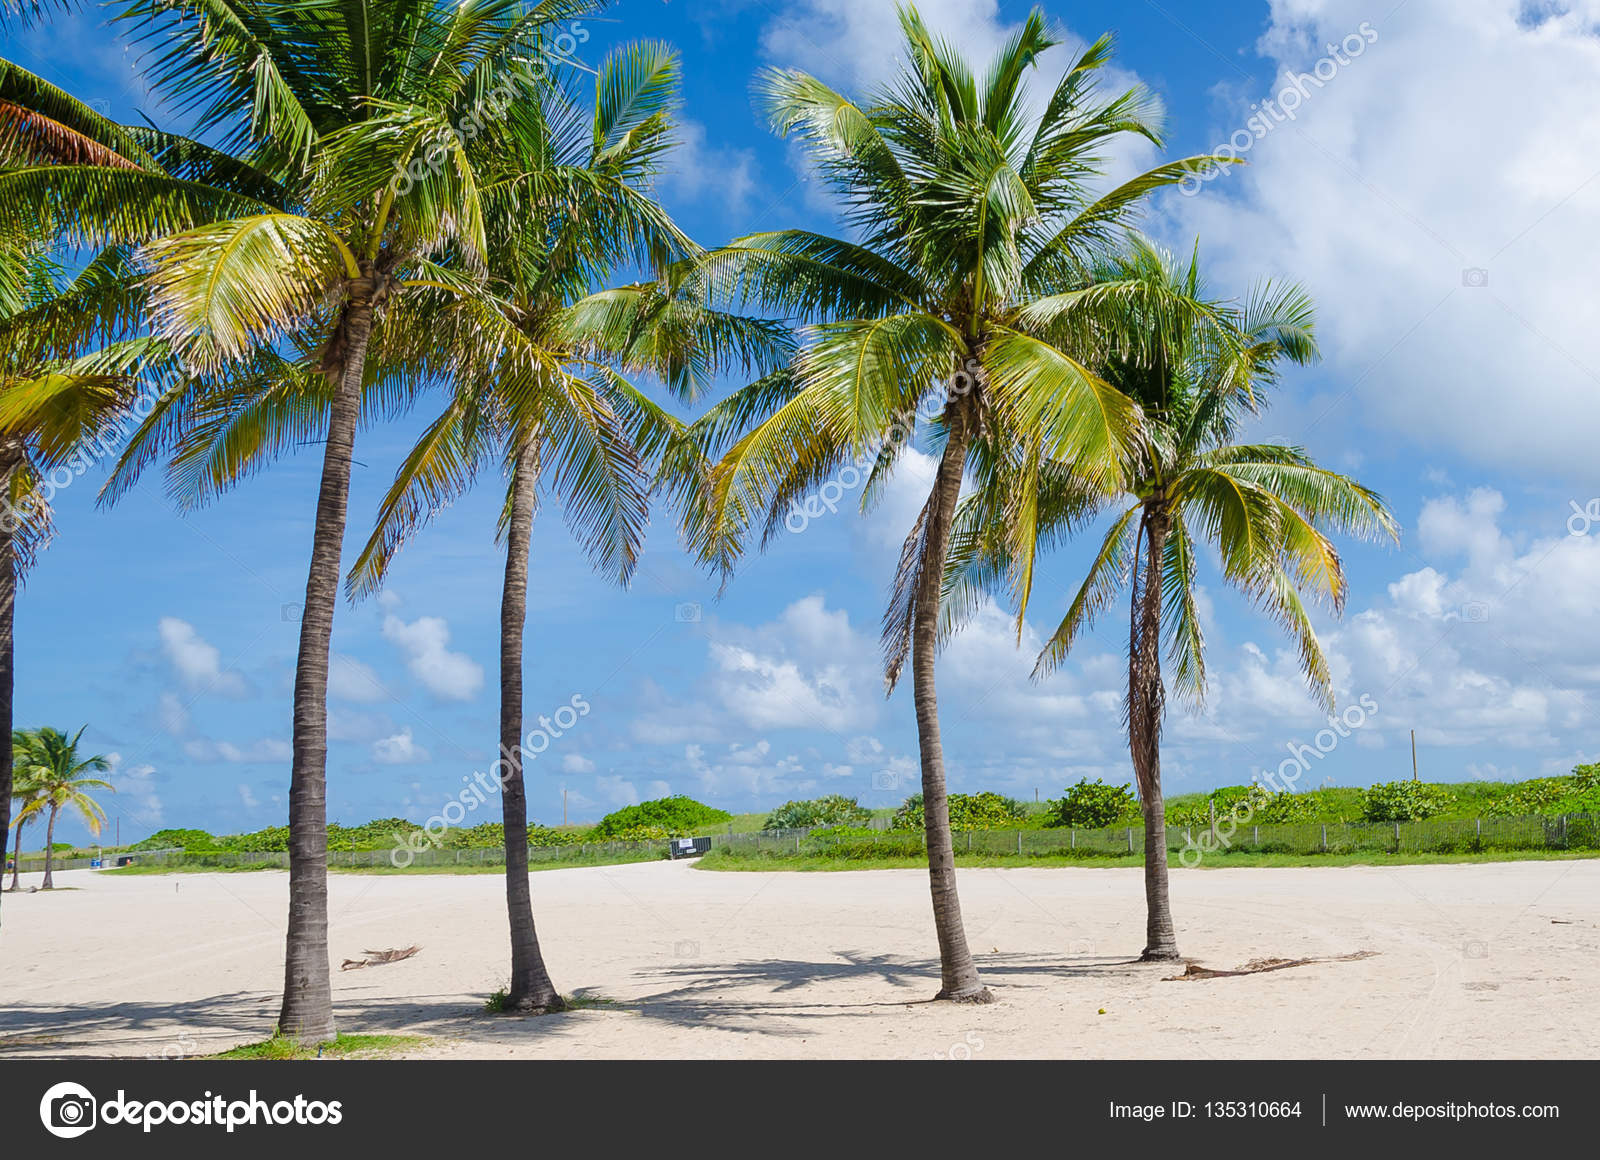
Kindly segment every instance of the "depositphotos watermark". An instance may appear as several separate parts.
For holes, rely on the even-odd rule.
[[[1575,538],[1587,537],[1595,523],[1600,522],[1600,498],[1594,498],[1581,508],[1576,500],[1568,501],[1573,514],[1568,517],[1566,525],[1569,535]]]
[[[805,531],[812,520],[821,518],[824,513],[835,514],[844,495],[862,485],[885,447],[899,447],[913,437],[918,419],[927,422],[937,417],[948,402],[970,392],[981,369],[980,361],[970,357],[952,377],[943,396],[931,394],[915,412],[905,412],[895,417],[885,435],[869,444],[830,479],[802,500],[795,501],[785,517],[784,526],[796,535]]]
[[[101,460],[115,455],[133,432],[152,412],[164,392],[153,385],[139,394],[124,411],[77,446],[68,460],[42,475],[33,493],[23,496],[15,506],[8,499],[0,498],[0,530],[12,535],[41,507],[48,508],[55,495],[69,487]]]
[[[1327,44],[1328,55],[1318,60],[1309,72],[1299,73],[1285,69],[1286,82],[1273,98],[1250,106],[1252,113],[1243,126],[1232,133],[1226,142],[1216,147],[1211,155],[1219,164],[1208,167],[1204,174],[1190,173],[1181,178],[1178,188],[1184,196],[1195,196],[1204,184],[1233,169],[1232,163],[1238,160],[1281,123],[1297,120],[1297,111],[1314,93],[1336,77],[1340,69],[1364,53],[1368,46],[1377,42],[1379,34],[1370,22],[1364,21],[1338,44]]]
[[[446,127],[421,143],[418,153],[401,169],[396,191],[401,196],[409,193],[415,183],[441,171],[450,147],[460,148],[481,134],[489,122],[504,119],[520,89],[531,90],[546,80],[552,72],[552,65],[576,61],[577,47],[590,39],[590,32],[579,22],[575,21],[551,40],[551,51],[531,61],[519,63],[491,89],[475,102],[455,125]]]
[[[1179,855],[1179,862],[1187,869],[1200,864],[1206,854],[1231,846],[1231,838],[1239,826],[1249,823],[1257,810],[1266,804],[1272,794],[1294,792],[1299,781],[1311,768],[1309,757],[1321,761],[1336,749],[1340,741],[1365,725],[1370,717],[1377,715],[1378,705],[1372,696],[1365,693],[1339,715],[1327,717],[1329,727],[1315,734],[1312,745],[1286,743],[1290,754],[1277,768],[1263,773],[1248,795],[1217,823],[1202,830],[1198,840],[1190,833],[1185,834],[1185,847]]]
[[[466,787],[418,830],[407,832],[394,831],[395,845],[390,855],[392,864],[399,870],[410,866],[417,854],[429,846],[438,848],[450,827],[458,825],[503,788],[512,768],[510,758],[520,756],[519,765],[524,769],[549,748],[553,739],[559,739],[582,718],[591,712],[592,707],[582,694],[576,694],[551,715],[538,717],[539,727],[528,732],[514,754],[504,751],[489,769],[461,777]]]
[[[40,1102],[40,1122],[51,1135],[67,1139],[79,1137],[99,1126],[122,1125],[141,1128],[147,1134],[158,1125],[222,1126],[229,1135],[242,1126],[307,1125],[339,1125],[343,1119],[342,1101],[307,1100],[303,1093],[290,1100],[266,1101],[252,1088],[247,1099],[228,1100],[225,1096],[206,1091],[203,1098],[194,1100],[150,1101],[129,1100],[124,1089],[119,1088],[115,1098],[100,1102],[88,1088],[76,1083],[60,1082],[47,1089]]]

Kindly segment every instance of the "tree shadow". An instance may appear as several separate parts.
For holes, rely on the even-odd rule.
[[[409,1033],[442,1041],[516,1045],[573,1032],[595,1018],[641,1018],[676,1028],[703,1028],[769,1037],[806,1037],[819,1033],[828,1021],[897,1008],[931,1006],[940,981],[938,960],[837,950],[835,961],[767,959],[728,962],[692,961],[635,968],[628,980],[631,998],[588,986],[566,993],[584,1002],[573,1011],[549,1015],[490,1014],[481,1007],[486,995],[428,993],[394,996],[341,992],[336,997],[336,1020],[343,1031]],[[0,1059],[33,1056],[168,1058],[212,1054],[269,1036],[281,997],[275,992],[227,992],[180,1003],[122,1003],[101,1007],[73,1004],[13,1004],[0,1012]],[[980,975],[1003,1003],[1008,993],[1046,988],[1067,980],[1122,977],[1151,970],[1150,965],[1111,956],[993,953],[979,956]]]

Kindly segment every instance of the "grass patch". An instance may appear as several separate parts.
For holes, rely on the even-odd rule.
[[[584,994],[561,997],[567,1011],[610,1008],[616,1006],[617,1000],[595,995]],[[483,1008],[486,1013],[495,1014],[505,1013],[509,993],[507,988],[502,987],[488,997]]]
[[[1363,852],[1316,855],[1240,852],[1208,855],[1197,870],[1229,868],[1387,866],[1593,859],[1600,856],[1600,852],[1535,849],[1460,853],[1407,853]],[[735,872],[833,872],[892,869],[926,869],[926,858],[892,855],[876,858],[846,858],[817,855],[787,855],[728,853],[715,849],[697,860],[696,869]],[[1115,868],[1143,866],[1143,855],[1024,855],[968,854],[956,851],[956,864],[965,868]],[[1173,856],[1169,861],[1173,872],[1187,871]]]
[[[338,1033],[334,1040],[312,1045],[304,1045],[293,1039],[276,1034],[265,1041],[243,1045],[203,1058],[223,1060],[289,1060],[322,1058],[355,1059],[383,1058],[425,1045],[429,1040],[417,1036],[390,1034],[354,1034]]]
[[[365,875],[505,875],[504,862],[472,863],[447,862],[436,865],[414,864],[403,868],[387,864],[370,866],[328,865],[329,873]],[[125,867],[107,868],[97,872],[114,875],[136,875],[240,873],[276,870],[286,872],[286,864],[264,863],[217,865],[197,860],[160,863],[135,864]],[[664,852],[576,855],[556,859],[530,861],[529,870],[536,871],[616,865],[665,860]],[[56,889],[78,889],[72,886]]]
[[[184,873],[242,873],[284,869],[284,867],[269,863],[228,865],[178,864],[134,864],[123,867],[104,868],[97,873],[120,876],[133,876]]]

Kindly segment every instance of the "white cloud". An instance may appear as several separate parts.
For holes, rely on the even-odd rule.
[[[274,738],[264,738],[243,746],[225,741],[216,741],[202,737],[187,741],[183,747],[185,753],[190,759],[200,763],[263,764],[286,762],[292,760],[293,750],[290,742]]]
[[[1537,7],[1514,0],[1409,0],[1380,20],[1359,0],[1276,0],[1260,48],[1280,77],[1261,92],[1235,93],[1214,129],[1219,142],[1245,123],[1251,103],[1281,92],[1285,68],[1304,75],[1340,39],[1372,19],[1377,41],[1310,94],[1291,122],[1276,126],[1249,149],[1247,160],[1191,198],[1174,198],[1174,244],[1186,248],[1197,234],[1221,280],[1235,287],[1267,274],[1302,280],[1318,303],[1320,343],[1334,376],[1327,393],[1273,422],[1290,422],[1302,439],[1317,422],[1365,427],[1381,441],[1406,440],[1408,454],[1447,450],[1483,465],[1580,476],[1590,470],[1593,432],[1600,424],[1600,307],[1587,268],[1573,258],[1600,245],[1600,183],[1594,176],[1600,150],[1600,106],[1572,97],[1590,89],[1600,64],[1593,0]]]
[[[327,732],[330,740],[366,743],[392,734],[397,730],[393,719],[385,713],[350,711],[330,704],[327,717]]]
[[[596,766],[594,762],[588,758],[577,754],[568,754],[562,757],[562,768],[564,772],[574,774],[585,774],[594,772]]]
[[[164,819],[164,807],[160,796],[155,787],[156,768],[149,764],[141,764],[114,774],[111,779],[117,790],[120,811],[132,822],[147,826],[158,826]],[[107,755],[113,758],[113,767],[120,765],[120,755]]]
[[[405,726],[396,734],[375,741],[372,746],[373,759],[382,764],[412,764],[425,762],[431,759],[428,751],[416,743],[411,727]]]
[[[330,658],[328,694],[330,698],[360,703],[370,703],[388,699],[388,694],[375,670],[352,656],[335,653]]]
[[[188,729],[190,722],[190,714],[183,700],[173,693],[169,691],[161,694],[158,706],[158,720],[162,729],[173,736],[182,736]]]
[[[220,651],[202,637],[190,623],[175,617],[162,617],[157,626],[164,651],[171,665],[186,687],[195,692],[212,692],[235,698],[249,696],[249,685],[240,674],[231,669],[223,670]]]
[[[473,698],[484,684],[483,667],[463,653],[452,652],[447,648],[450,638],[449,625],[442,617],[422,617],[408,624],[392,613],[385,616],[382,626],[383,636],[402,651],[410,673],[439,699],[463,701]]]
[[[678,147],[671,152],[658,179],[661,194],[666,198],[686,202],[714,201],[729,214],[736,217],[746,212],[758,187],[758,167],[753,150],[714,146],[708,142],[705,125],[686,119],[678,124]]]
[[[789,605],[776,621],[753,632],[734,631],[708,645],[715,669],[711,686],[725,708],[741,723],[753,729],[784,728],[818,728],[833,732],[859,728],[875,720],[878,689],[871,666],[876,663],[874,646],[854,632],[844,611],[826,609],[823,596],[813,594]]]
[[[243,806],[250,811],[256,809],[260,804],[251,787],[245,783],[239,783],[236,788]]]

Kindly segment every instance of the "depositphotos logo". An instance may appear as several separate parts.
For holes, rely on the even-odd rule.
[[[222,1126],[229,1133],[242,1126],[341,1124],[342,1115],[341,1101],[309,1101],[302,1095],[271,1103],[260,1098],[253,1088],[247,1100],[230,1100],[207,1091],[203,1100],[141,1101],[127,1099],[124,1090],[118,1089],[116,1098],[100,1104],[88,1089],[76,1083],[64,1082],[50,1086],[40,1101],[40,1117],[45,1129],[58,1138],[75,1138],[101,1125],[138,1126],[147,1134],[159,1124]]]

